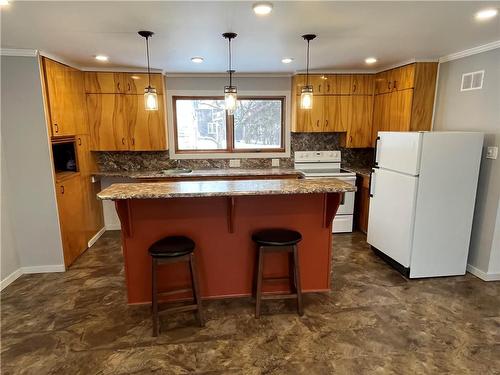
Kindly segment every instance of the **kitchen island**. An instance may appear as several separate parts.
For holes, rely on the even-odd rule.
[[[121,223],[126,282],[129,303],[149,303],[151,299],[151,261],[147,251],[149,246],[160,238],[171,235],[185,235],[195,240],[202,298],[238,297],[251,295],[255,263],[256,246],[251,239],[251,234],[259,229],[279,227],[293,229],[302,233],[303,239],[299,246],[302,289],[306,292],[329,291],[332,234],[331,224],[344,192],[355,191],[355,187],[336,179],[320,180],[290,179],[256,180],[189,181],[114,184],[99,193],[98,198],[105,200],[113,200]],[[164,265],[159,273],[159,288],[164,289],[181,288],[189,284],[189,273],[186,265],[180,264]],[[280,277],[289,272],[286,254],[270,254],[265,263],[265,275]],[[277,283],[266,290],[275,292],[287,291],[288,283]],[[174,298],[184,298],[188,295],[179,295]]]

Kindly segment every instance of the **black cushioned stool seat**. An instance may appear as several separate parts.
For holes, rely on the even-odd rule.
[[[193,302],[179,306],[162,309],[161,312],[170,313],[188,311],[196,311],[200,325],[203,326],[204,324],[196,264],[194,255],[194,251],[196,246],[193,240],[184,236],[168,236],[157,241],[149,247],[148,252],[152,259],[152,299],[153,321],[153,336],[158,336],[159,332],[159,304],[160,306],[159,298],[181,293],[191,292],[193,297]],[[187,288],[178,289],[166,291],[158,291],[158,271],[161,265],[188,261],[191,279],[191,285]]]
[[[258,256],[256,268],[256,274],[254,282],[254,289],[256,301],[255,310],[256,319],[260,317],[261,300],[272,299],[287,299],[292,298],[297,300],[297,310],[299,315],[303,315],[302,298],[302,294],[300,278],[300,270],[298,250],[297,244],[302,240],[302,234],[293,230],[281,228],[274,228],[270,229],[265,229],[257,232],[252,235],[252,239],[258,246]],[[288,253],[289,263],[289,271],[287,276],[283,277],[263,277],[264,261],[264,255],[272,252],[284,252]],[[268,281],[276,281],[281,282],[288,281],[290,288],[290,293],[278,295],[276,294],[264,294],[262,291],[262,283]]]

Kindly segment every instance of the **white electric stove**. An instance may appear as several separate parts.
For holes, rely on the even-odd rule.
[[[356,181],[356,174],[345,170],[341,168],[341,151],[296,151],[295,158],[294,167],[305,175],[305,179],[322,178],[320,179],[336,178],[355,185]],[[336,215],[333,221],[332,229],[332,233],[352,232],[353,228],[353,217],[355,192],[346,192],[343,201],[340,205]]]

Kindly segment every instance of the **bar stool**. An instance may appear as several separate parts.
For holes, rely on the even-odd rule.
[[[196,311],[200,326],[204,326],[204,324],[196,266],[195,258],[193,252],[195,248],[195,242],[189,238],[184,236],[168,236],[156,242],[149,247],[148,252],[152,259],[152,299],[153,321],[153,336],[156,337],[159,333],[159,312],[163,313],[168,313],[188,311]],[[191,288],[178,289],[167,291],[158,291],[158,269],[160,265],[171,263],[177,263],[180,262],[189,262],[191,278]],[[189,291],[191,291],[193,296],[193,303],[185,305],[163,309],[159,311],[159,305],[157,298]]]
[[[252,235],[252,240],[259,245],[258,251],[257,272],[256,278],[257,278],[255,294],[256,296],[255,315],[256,319],[260,317],[261,300],[297,298],[297,310],[299,315],[303,316],[302,293],[300,281],[300,271],[297,245],[302,239],[302,235],[296,231],[285,229],[268,229],[257,232]],[[289,254],[289,273],[287,277],[275,278],[263,278],[264,255],[272,252],[285,252]],[[262,283],[266,281],[277,281],[279,280],[288,280],[290,284],[290,293],[278,295],[274,294],[262,294]]]

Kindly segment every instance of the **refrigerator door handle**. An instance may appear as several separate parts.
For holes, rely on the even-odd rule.
[[[373,180],[372,177],[375,173],[375,169],[372,169],[372,172],[370,173],[369,186],[369,197],[372,198],[374,197],[374,194],[372,192],[372,184]]]
[[[374,166],[377,167],[378,167],[377,155],[378,145],[378,141],[380,140],[380,136],[377,136],[376,141],[375,139],[374,152]]]

